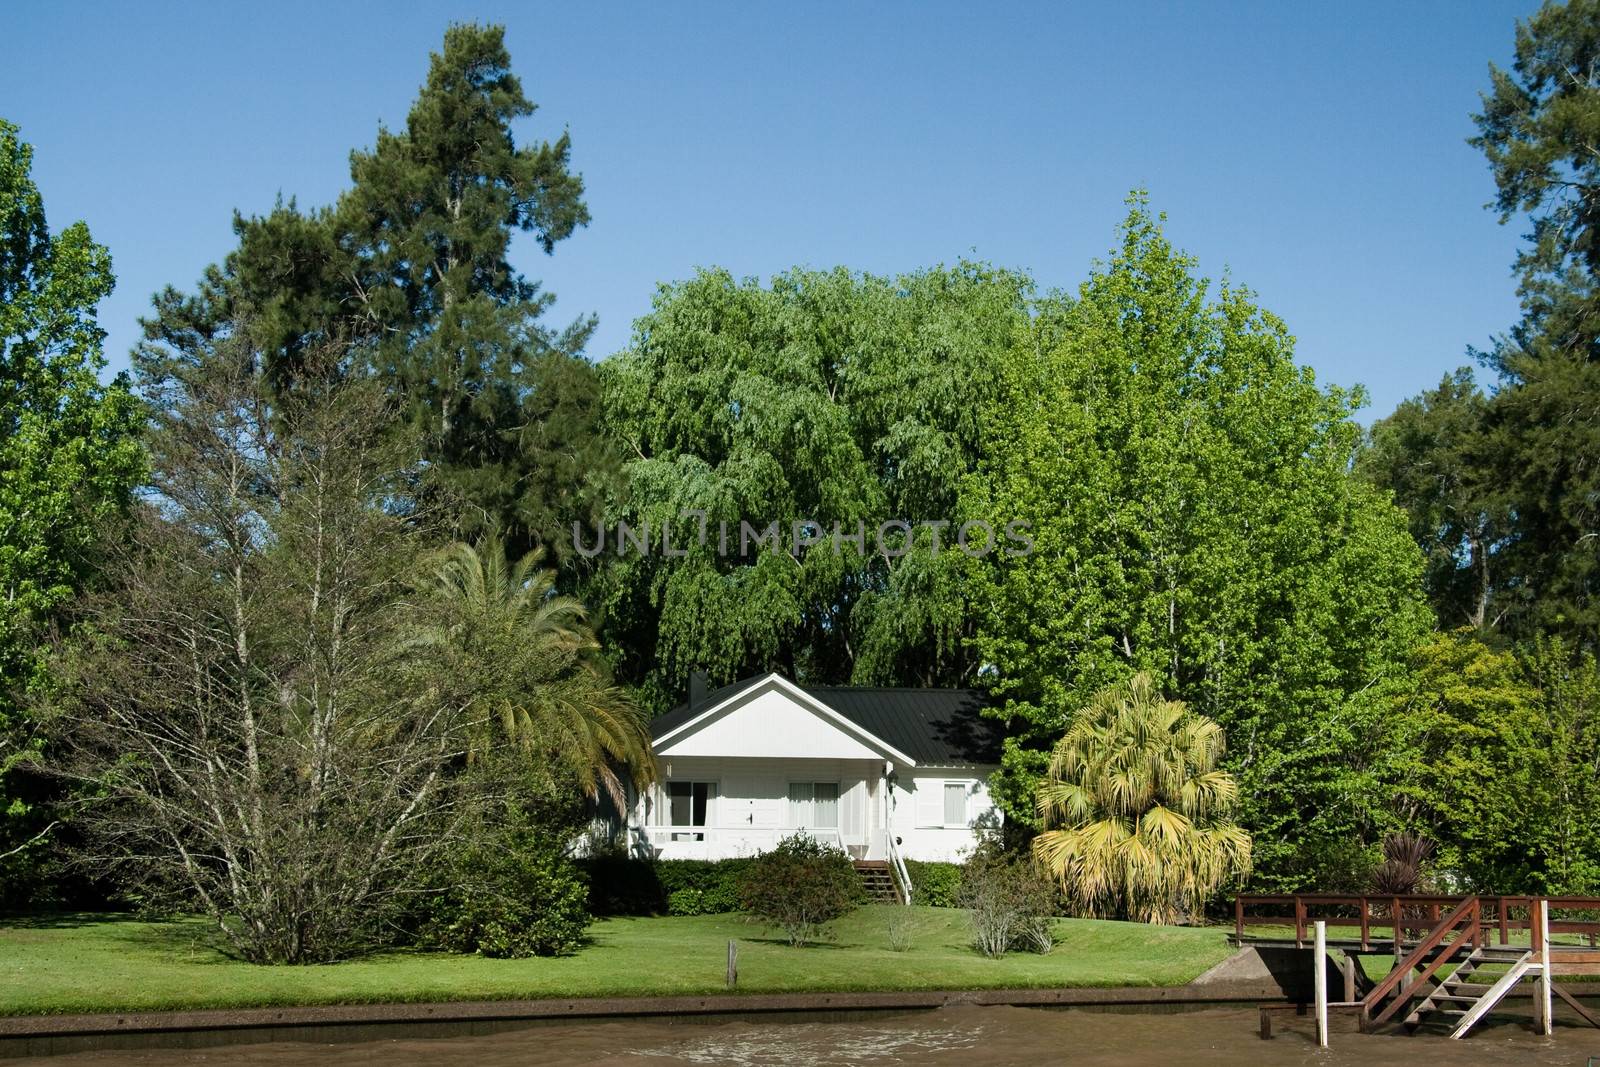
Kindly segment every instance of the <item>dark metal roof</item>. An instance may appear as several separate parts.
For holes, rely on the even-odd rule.
[[[1000,722],[981,716],[981,711],[989,702],[983,691],[967,689],[840,687],[802,687],[805,691],[869,733],[916,760],[919,765],[962,766],[999,764],[1003,734]],[[693,713],[685,703],[652,721],[652,737],[659,738],[690,721],[697,715],[761,681],[766,675],[743,679],[709,693]]]

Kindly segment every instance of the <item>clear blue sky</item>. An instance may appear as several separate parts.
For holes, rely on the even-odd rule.
[[[602,319],[590,356],[617,351],[658,284],[712,264],[763,277],[798,263],[893,272],[971,256],[1032,271],[1044,287],[1074,286],[1111,243],[1129,188],[1147,186],[1173,237],[1215,278],[1227,270],[1287,321],[1321,380],[1369,386],[1374,417],[1429,384],[1517,317],[1510,264],[1521,231],[1482,208],[1494,193],[1483,158],[1465,143],[1490,60],[1508,61],[1515,21],[1537,5],[1523,2],[1283,4],[700,4],[458,3],[83,4],[10,0],[0,10],[0,109],[36,147],[35,171],[54,228],[81,217],[112,251],[120,284],[102,311],[112,366],[123,366],[151,293],[167,282],[187,286],[229,249],[231,211],[264,212],[279,192],[320,205],[346,187],[349,149],[370,144],[379,122],[399,127],[449,20],[503,21],[516,68],[540,110],[519,132],[542,139],[569,127],[595,221],[549,256],[519,243],[518,265],[558,294],[557,319],[592,310]]]

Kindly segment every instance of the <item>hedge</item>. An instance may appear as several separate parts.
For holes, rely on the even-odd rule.
[[[717,861],[695,860],[664,860],[654,861],[611,856],[592,858],[585,862],[590,881],[589,908],[594,915],[691,915],[725,913],[739,910],[738,879],[751,863],[749,858],[736,858]]]
[[[908,860],[904,862],[912,884],[912,904],[940,907],[956,907],[962,871],[962,865],[946,862]]]
[[[739,910],[738,879],[753,861],[749,857],[720,860],[647,860],[609,855],[590,858],[582,863],[589,876],[589,909],[595,916],[728,914]],[[958,864],[907,860],[905,865],[913,883],[913,904],[941,907],[956,907],[962,867]]]

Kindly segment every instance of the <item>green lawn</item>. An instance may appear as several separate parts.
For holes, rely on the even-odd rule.
[[[336,964],[306,967],[264,967],[238,962],[221,953],[200,920],[150,923],[100,916],[77,916],[0,926],[0,1014],[550,997],[723,993],[727,940],[739,939],[739,992],[1181,985],[1230,954],[1225,930],[1157,927],[1096,920],[1060,920],[1057,947],[1050,955],[1018,953],[990,961],[971,950],[963,911],[914,907],[915,946],[905,953],[889,950],[885,924],[894,907],[880,905],[862,909],[838,923],[833,941],[797,950],[736,916],[607,919],[592,927],[592,943],[573,956],[555,959],[495,960],[469,956],[397,953]]]

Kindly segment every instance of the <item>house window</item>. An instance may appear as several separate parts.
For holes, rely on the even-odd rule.
[[[965,826],[967,822],[967,788],[965,783],[955,782],[947,782],[944,786],[944,825],[949,826]]]
[[[705,827],[708,823],[710,803],[716,794],[716,784],[708,782],[673,781],[667,784],[667,824],[672,827]],[[675,841],[701,841],[705,839],[703,830],[680,833],[674,832],[670,838]]]
[[[839,825],[839,786],[837,782],[790,782],[789,787],[789,803],[790,825],[795,827],[837,829]]]

